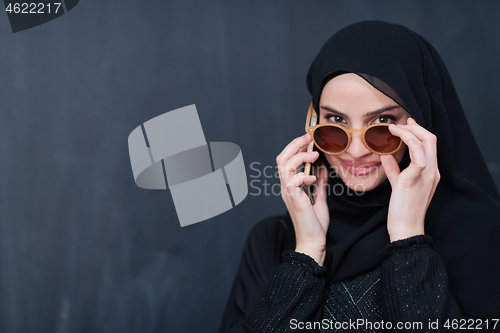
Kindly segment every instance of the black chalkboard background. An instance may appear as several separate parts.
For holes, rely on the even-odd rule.
[[[265,217],[286,211],[276,186],[278,178],[255,177],[267,166],[274,167],[276,156],[289,141],[302,134],[309,98],[305,83],[307,68],[322,44],[337,30],[358,20],[377,19],[404,24],[424,36],[438,49],[447,64],[476,138],[498,187],[500,182],[500,1],[395,1],[212,1],[82,0],[70,13],[43,25],[13,35],[6,15],[0,13],[0,331],[9,333],[42,332],[216,332],[249,228]],[[241,146],[249,180],[258,179],[246,200],[229,212],[189,227],[180,228],[169,191],[144,190],[135,185],[128,156],[127,137],[134,128],[159,114],[192,104],[197,106],[207,141],[231,141]],[[255,195],[267,179],[269,195]]]

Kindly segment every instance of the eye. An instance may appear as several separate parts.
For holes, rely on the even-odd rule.
[[[341,124],[346,123],[345,119],[341,116],[337,115],[331,115],[327,116],[327,119],[334,123],[339,124]]]
[[[374,124],[383,123],[394,123],[396,119],[394,116],[388,115],[382,115],[378,117],[373,121]]]

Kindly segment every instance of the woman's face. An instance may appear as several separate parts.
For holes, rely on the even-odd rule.
[[[319,123],[332,123],[352,129],[363,129],[373,124],[380,123],[405,124],[410,115],[393,100],[379,91],[358,75],[351,73],[347,73],[335,77],[326,84],[321,94],[319,106],[320,110]],[[352,133],[352,142],[346,151],[337,155],[325,154],[327,160],[348,187],[356,191],[368,191],[374,189],[386,179],[386,175],[380,161],[380,155],[372,152],[363,144],[360,133]],[[401,146],[393,155],[399,164],[406,150],[406,146],[403,142]]]

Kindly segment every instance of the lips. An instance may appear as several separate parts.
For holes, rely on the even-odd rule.
[[[374,171],[381,165],[381,161],[360,161],[348,160],[340,159],[339,157],[339,159],[344,167],[345,168],[351,173],[357,175],[363,175],[368,174]]]

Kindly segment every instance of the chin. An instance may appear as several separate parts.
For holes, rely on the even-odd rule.
[[[373,190],[381,184],[386,178],[384,173],[383,176],[371,177],[367,177],[365,176],[361,177],[355,176],[351,177],[347,176],[340,176],[343,181],[349,188],[358,193],[362,193]]]

